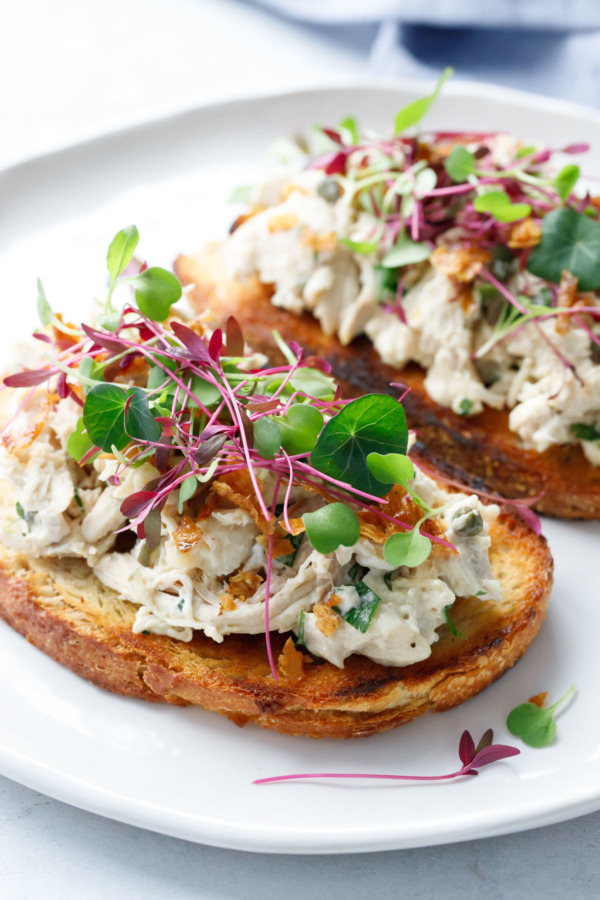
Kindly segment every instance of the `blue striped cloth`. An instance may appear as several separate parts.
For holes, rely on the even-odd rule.
[[[365,23],[379,23],[371,50],[373,73],[386,75],[434,77],[446,66],[452,66],[459,77],[491,82],[572,100],[600,107],[600,0],[465,0],[338,0],[258,0],[266,7],[283,15],[324,27],[334,40],[342,24],[345,38],[351,30],[371,41],[373,32]]]

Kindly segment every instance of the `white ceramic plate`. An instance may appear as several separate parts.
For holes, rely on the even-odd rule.
[[[521,663],[481,696],[442,716],[428,716],[396,731],[358,742],[313,741],[282,736],[250,727],[241,731],[222,717],[194,709],[177,709],[120,698],[97,690],[48,659],[0,622],[0,769],[5,775],[66,802],[119,820],[202,843],[256,851],[310,853],[365,851],[417,846],[488,836],[550,823],[600,808],[600,717],[596,714],[600,668],[596,557],[599,525],[546,523],[546,531],[556,558],[556,582],[548,618],[537,641]],[[53,307],[85,316],[92,296],[104,293],[104,252],[113,233],[134,221],[141,231],[141,252],[155,264],[169,265],[177,252],[194,250],[206,240],[222,235],[234,212],[224,204],[232,187],[250,181],[264,160],[265,149],[277,137],[315,122],[330,123],[351,112],[374,128],[385,129],[397,109],[424,90],[414,84],[406,88],[379,86],[313,91],[210,106],[78,146],[1,172],[0,270],[5,324],[0,340],[3,359],[16,335],[28,333],[35,321],[35,276],[41,276]],[[574,681],[580,688],[575,702],[562,714],[555,744],[482,770],[480,777],[440,784],[342,783],[296,783],[256,787],[252,779],[289,772],[330,770],[438,774],[458,768],[457,745],[462,729],[469,728],[476,739],[491,725],[498,741],[511,741],[503,722],[512,707],[543,689],[556,698]],[[600,119],[599,114],[536,97],[480,86],[452,84],[429,117],[439,128],[504,129],[557,146],[588,140],[597,150],[586,158],[589,172],[600,173]]]

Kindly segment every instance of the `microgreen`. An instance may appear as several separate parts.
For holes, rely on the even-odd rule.
[[[162,321],[167,318],[172,304],[180,299],[182,291],[180,282],[173,274],[159,267],[153,267],[145,270],[135,277],[129,279],[129,283],[134,287],[136,301],[140,311],[154,321]]]
[[[384,545],[383,552],[385,561],[390,565],[397,567],[404,565],[412,568],[418,566],[427,559],[431,552],[431,540],[420,532],[418,523],[410,532],[399,532],[390,536]]]
[[[283,555],[275,558],[278,562],[288,567],[293,567],[295,563],[298,551],[304,537],[303,532],[295,535],[288,535],[286,538],[292,546],[293,550],[288,554]]]
[[[430,247],[426,244],[413,241],[404,235],[402,235],[385,255],[382,261],[382,266],[389,268],[396,268],[415,263],[421,262],[429,258],[431,251]]]
[[[37,283],[38,292],[37,305],[38,316],[40,321],[43,326],[47,326],[52,323],[55,317],[50,305],[47,300],[41,280],[38,278]]]
[[[122,451],[133,438],[148,441],[158,441],[162,430],[150,412],[145,394],[141,388],[124,389],[113,384],[102,383],[93,387],[87,394],[83,414],[83,422],[92,443],[106,451],[110,451],[113,446]]]
[[[194,475],[190,475],[182,481],[179,489],[178,500],[178,511],[180,515],[182,515],[184,503],[191,499],[194,495],[198,486],[198,480]]]
[[[280,429],[276,421],[272,418],[268,416],[262,416],[255,421],[253,425],[254,437],[254,448],[260,456],[266,459],[274,459],[281,448],[281,436]]]
[[[358,518],[355,512],[345,504],[337,502],[326,505],[314,511],[304,514],[303,521],[310,544],[320,553],[325,554],[333,553],[340,545],[351,547],[358,541],[360,534],[360,526]]]
[[[570,272],[578,281],[579,289],[585,291],[600,288],[600,222],[594,220],[570,207],[565,207],[551,211],[544,219],[542,227],[542,238],[540,244],[532,250],[527,262],[527,269],[535,275],[553,283],[559,283],[564,270]]]
[[[370,255],[376,251],[378,247],[380,239],[383,233],[383,229],[380,229],[372,240],[356,241],[343,238],[338,238],[338,243],[346,247],[354,253],[361,255]]]
[[[460,638],[464,638],[464,636],[456,627],[452,621],[450,611],[452,604],[445,606],[444,610],[445,620],[447,626],[452,634]]]
[[[306,453],[313,449],[323,426],[323,415],[318,409],[311,405],[293,404],[285,415],[276,419],[281,438],[281,445],[289,454],[293,455]]]
[[[108,249],[106,261],[111,281],[114,282],[123,272],[131,262],[135,251],[139,242],[139,235],[137,227],[134,224],[123,229],[117,233],[111,242]]]
[[[463,183],[467,181],[470,175],[476,174],[475,156],[461,144],[457,144],[453,146],[444,166],[448,174],[453,181],[457,183]]]
[[[571,164],[562,168],[552,182],[552,186],[554,187],[563,203],[567,201],[581,174],[579,166]]]
[[[353,117],[349,116],[343,119],[342,119],[339,126],[342,132],[342,137],[347,138],[344,142],[353,145],[359,144],[359,131],[357,122]]]
[[[446,68],[440,77],[433,92],[429,95],[425,97],[412,102],[398,112],[395,119],[394,134],[398,135],[419,122],[427,113],[435,101],[444,83],[453,71],[451,68]]]
[[[24,521],[27,527],[29,533],[31,533],[33,521],[34,521],[36,514],[34,511],[25,511],[20,501],[16,501],[16,510],[18,517]]]
[[[531,211],[531,205],[527,203],[512,203],[506,192],[498,190],[493,190],[482,194],[475,199],[473,203],[474,207],[477,212],[485,212],[489,213],[496,219],[501,222],[511,223],[530,215]]]
[[[406,453],[408,433],[404,411],[401,405],[391,397],[386,395],[370,394],[349,403],[325,424],[310,457],[312,465],[320,471],[338,480],[378,496],[382,496],[390,490],[392,484],[384,485],[373,476],[367,464],[369,453]]]
[[[373,779],[415,781],[437,781],[453,779],[468,775],[474,776],[479,774],[478,770],[485,766],[520,754],[520,750],[511,746],[499,744],[493,744],[493,730],[487,729],[476,747],[472,735],[467,731],[463,732],[459,742],[458,755],[462,765],[457,771],[443,775],[406,775],[375,773],[341,773],[337,772],[299,773],[267,777],[255,780],[253,784],[264,784],[284,781],[321,778]]]
[[[574,684],[561,698],[549,707],[539,706],[531,701],[521,704],[513,709],[508,715],[506,724],[512,734],[521,738],[526,745],[535,748],[547,747],[555,737],[557,727],[553,717],[556,709],[572,696],[576,689]]]
[[[384,454],[372,453],[367,456],[367,465],[370,471],[377,480],[383,484],[396,484],[402,486],[413,498],[417,504],[427,512],[432,512],[429,508],[413,490],[410,485],[410,481],[414,478],[415,472],[413,463],[406,455],[394,453]]]
[[[67,443],[67,452],[75,461],[79,462],[94,448],[94,444],[85,430],[83,417],[79,417],[75,429],[68,438]]]

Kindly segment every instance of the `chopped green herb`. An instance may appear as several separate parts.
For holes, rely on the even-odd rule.
[[[184,602],[184,598],[181,598],[177,604],[177,609],[181,611],[183,608]]]
[[[463,398],[459,404],[458,413],[460,415],[468,415],[471,411],[473,406],[473,402],[467,398]]]
[[[576,423],[571,424],[570,429],[574,436],[581,440],[588,441],[596,441],[600,440],[600,432],[593,426],[583,423]]]
[[[294,565],[298,551],[304,537],[304,533],[302,532],[296,535],[287,535],[286,539],[290,542],[294,550],[288,554],[276,557],[274,558],[279,562],[286,566],[291,567]]]
[[[33,511],[25,511],[20,501],[16,501],[16,511],[18,516],[26,523],[29,533],[31,533],[33,521],[35,517],[36,513]]]
[[[444,611],[446,624],[453,635],[458,636],[456,637],[464,638],[464,636],[456,627],[452,621],[450,614],[450,611],[452,604],[448,604],[450,605],[445,606]]]
[[[362,633],[366,633],[377,607],[382,599],[376,594],[363,581],[359,581],[354,584],[354,588],[359,595],[360,601],[358,605],[344,614],[336,607],[332,607],[347,623]]]
[[[85,512],[84,507],[81,497],[77,488],[75,488],[74,491],[74,499],[81,512]]]
[[[391,572],[386,572],[383,577],[385,583],[388,589],[388,590],[392,591],[393,589],[392,574]]]

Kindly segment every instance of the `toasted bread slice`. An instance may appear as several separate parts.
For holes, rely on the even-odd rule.
[[[367,338],[363,336],[344,348],[335,336],[325,336],[316,319],[307,314],[299,316],[270,304],[271,288],[255,280],[244,284],[232,282],[225,276],[220,245],[214,244],[196,256],[178,258],[174,267],[182,283],[193,286],[189,297],[197,311],[211,310],[219,324],[230,315],[236,315],[249,345],[277,359],[271,331],[277,330],[285,340],[295,340],[309,352],[325,357],[332,366],[334,376],[342,385],[346,397],[372,392],[397,392],[389,383],[401,382],[411,389],[403,401],[410,427],[417,429],[419,442],[412,453],[429,460],[436,469],[462,482],[512,498],[534,497],[544,492],[535,507],[539,512],[558,517],[591,519],[600,518],[600,467],[592,466],[577,444],[558,445],[542,453],[523,447],[518,438],[508,427],[508,412],[487,408],[479,415],[465,418],[434,402],[424,388],[425,371],[416,364],[397,370],[383,363]]]
[[[354,654],[341,670],[328,663],[303,659],[304,676],[294,682],[283,675],[275,682],[270,671],[264,636],[227,636],[220,645],[198,632],[189,644],[159,635],[134,634],[132,630],[136,609],[98,581],[84,562],[71,559],[35,559],[0,547],[0,616],[40,650],[100,687],[136,698],[182,705],[193,704],[228,715],[238,726],[251,722],[292,735],[344,738],[366,736],[402,724],[425,712],[446,710],[479,693],[521,657],[536,635],[544,618],[552,579],[552,559],[544,538],[537,536],[518,519],[503,513],[490,529],[492,570],[502,589],[503,601],[482,601],[474,597],[458,599],[452,609],[452,621],[463,637],[454,636],[446,625],[439,628],[440,638],[428,659],[407,667],[386,667]],[[272,644],[276,660],[288,636],[272,634]]]

